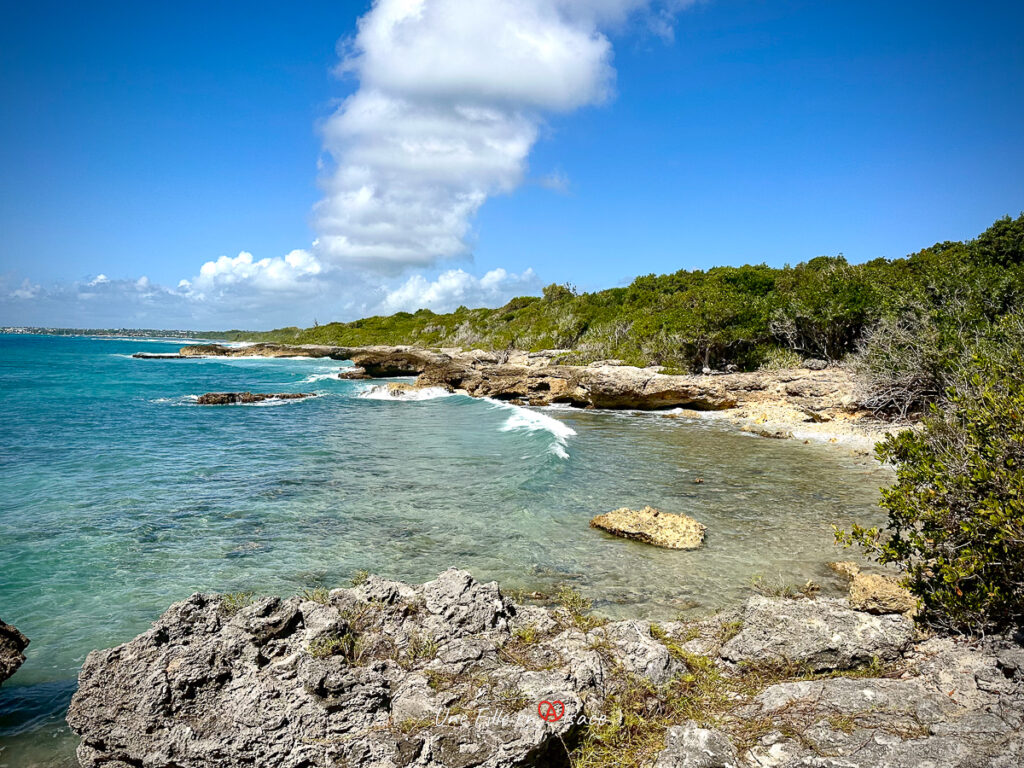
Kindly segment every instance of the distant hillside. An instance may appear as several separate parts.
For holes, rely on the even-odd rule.
[[[840,360],[858,347],[867,331],[882,320],[920,315],[951,301],[958,302],[958,322],[979,325],[994,322],[1024,299],[1024,215],[1000,219],[973,241],[940,243],[905,258],[851,265],[842,257],[821,257],[781,270],[763,265],[719,268],[639,277],[628,287],[579,294],[570,286],[549,285],[540,297],[520,297],[497,309],[460,309],[445,315],[425,310],[307,328],[285,328],[263,333],[229,332],[219,336],[236,339],[347,345],[394,344],[529,349],[569,348],[576,363],[616,357],[634,364],[660,364],[685,371],[734,364],[744,368],[790,364],[803,356]]]

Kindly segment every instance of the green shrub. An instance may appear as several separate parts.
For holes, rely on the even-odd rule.
[[[905,575],[905,584],[922,602],[921,621],[939,629],[979,633],[1019,626],[1024,618],[1024,353],[1012,339],[981,353],[956,377],[959,381],[942,408],[933,405],[920,430],[908,430],[888,438],[875,449],[879,458],[896,466],[896,484],[882,491],[882,505],[889,513],[885,532],[854,526],[851,533],[836,533],[842,542],[859,544],[881,562],[895,564]]]
[[[221,610],[225,615],[232,616],[253,603],[255,599],[255,592],[240,591],[238,592],[227,593],[222,596]]]

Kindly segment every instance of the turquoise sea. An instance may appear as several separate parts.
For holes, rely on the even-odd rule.
[[[877,488],[889,480],[888,471],[836,447],[756,438],[707,417],[664,419],[664,414],[529,409],[456,395],[398,401],[379,394],[373,382],[337,380],[342,363],[326,360],[136,360],[132,352],[174,352],[183,341],[11,335],[0,335],[0,616],[32,638],[25,666],[0,689],[0,766],[73,765],[74,739],[62,722],[78,669],[88,651],[124,642],[146,628],[170,603],[198,590],[286,594],[313,585],[345,585],[357,568],[419,582],[454,564],[509,587],[548,592],[559,584],[574,584],[606,615],[666,618],[738,604],[756,575],[796,582],[829,582],[825,561],[841,556],[832,545],[831,525],[878,521]],[[644,504],[692,515],[709,526],[705,548],[690,553],[662,550],[611,538],[587,526],[594,513]],[[245,406],[199,407],[192,400],[204,391],[318,392],[316,399]]]

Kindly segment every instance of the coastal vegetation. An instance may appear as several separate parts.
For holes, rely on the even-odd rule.
[[[635,365],[655,364],[683,372],[705,369],[779,367],[810,356],[830,361],[857,360],[872,381],[866,396],[873,408],[906,414],[943,390],[950,362],[962,358],[971,341],[992,329],[1024,296],[1024,216],[1002,218],[973,241],[939,243],[906,257],[851,264],[842,256],[823,256],[784,269],[752,264],[637,277],[629,286],[582,294],[570,285],[548,285],[540,297],[517,297],[498,309],[460,309],[443,315],[424,309],[306,328],[285,328],[262,333],[233,331],[226,334],[229,339],[352,346],[399,344],[535,350],[566,349],[565,362],[585,363],[613,357]]]

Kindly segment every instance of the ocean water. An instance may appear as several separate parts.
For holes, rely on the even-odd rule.
[[[796,582],[829,580],[825,561],[845,556],[832,545],[831,524],[878,523],[877,489],[891,478],[887,470],[832,446],[755,438],[713,419],[558,409],[529,409],[435,391],[395,400],[373,382],[337,380],[344,363],[326,360],[135,360],[132,352],[173,352],[184,342],[0,335],[0,616],[32,638],[25,666],[0,689],[0,766],[73,765],[74,739],[62,722],[78,669],[89,651],[126,641],[145,629],[169,604],[199,590],[289,594],[305,587],[345,585],[358,568],[414,582],[429,579],[449,565],[510,587],[547,592],[569,583],[594,600],[597,611],[616,617],[669,618],[739,604],[756,575]],[[691,552],[667,551],[613,538],[587,526],[591,516],[617,507],[647,505],[692,515],[709,526],[705,548]],[[193,399],[206,391],[316,392],[316,399],[202,408]]]

